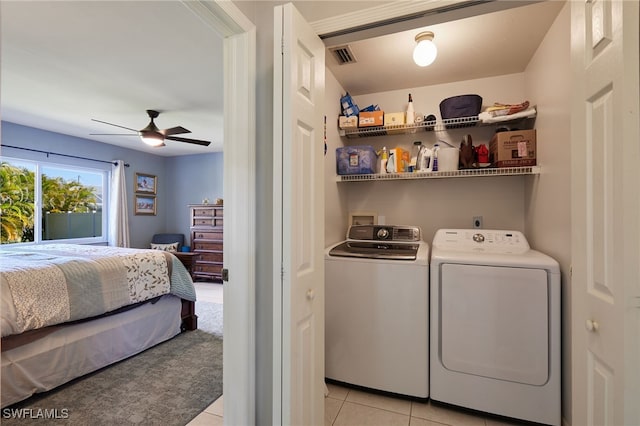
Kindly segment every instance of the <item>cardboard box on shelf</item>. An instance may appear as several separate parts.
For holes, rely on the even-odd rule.
[[[489,149],[490,153],[490,161],[496,167],[511,167],[532,166],[536,165],[536,129],[530,130],[522,130],[496,133],[491,140]]]
[[[396,112],[394,113],[388,113],[384,114],[384,125],[386,126],[403,125],[405,124],[405,113],[403,112]]]
[[[356,116],[339,116],[339,128],[342,129],[353,128],[357,128],[358,126],[358,117]]]
[[[388,166],[386,170],[398,173],[402,173],[407,172],[410,164],[410,152],[398,147],[389,150],[389,157],[388,162],[393,162],[393,164]]]
[[[404,126],[405,122],[405,112],[397,112],[395,113],[390,113],[384,114],[384,125],[387,130],[387,134],[395,134],[405,132],[403,127],[393,129],[393,127],[400,126]]]
[[[371,174],[376,173],[377,159],[377,155],[372,146],[348,146],[344,147],[336,148],[336,170],[339,175],[364,174]]]
[[[384,111],[373,111],[367,112],[362,110],[359,115],[359,127],[363,127],[382,126],[384,123]]]

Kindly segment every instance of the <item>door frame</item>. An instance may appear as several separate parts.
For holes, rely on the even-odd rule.
[[[224,138],[223,153],[224,157],[223,190],[225,201],[224,266],[229,272],[229,281],[224,284],[223,325],[224,342],[223,349],[223,366],[224,424],[254,425],[255,421],[255,364],[256,354],[254,318],[255,308],[255,258],[256,248],[255,233],[256,167],[255,163],[256,141],[255,91],[256,79],[256,27],[232,2],[221,0],[207,1],[183,1],[187,7],[223,38],[224,94]]]

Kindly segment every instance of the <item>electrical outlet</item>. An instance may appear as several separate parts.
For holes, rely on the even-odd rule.
[[[481,229],[483,226],[483,217],[481,216],[474,216],[473,219],[473,228],[477,229]]]

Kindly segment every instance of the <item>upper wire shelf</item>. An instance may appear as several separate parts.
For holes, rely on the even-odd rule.
[[[402,134],[406,134],[429,131],[442,131],[451,129],[472,127],[497,125],[532,119],[536,116],[516,118],[512,120],[488,123],[480,120],[477,115],[471,117],[467,117],[447,119],[432,121],[425,121],[413,124],[380,126],[374,127],[366,127],[339,129],[339,135],[349,138],[369,137]]]

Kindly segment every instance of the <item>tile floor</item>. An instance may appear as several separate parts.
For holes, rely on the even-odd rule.
[[[506,421],[431,402],[419,402],[372,393],[369,393],[332,384],[328,384],[329,394],[325,401],[325,426],[396,426],[441,426],[445,425],[456,426],[497,426],[518,425],[519,423]]]
[[[371,425],[386,426],[402,425],[407,426],[497,426],[518,425],[519,423],[482,415],[431,402],[423,403],[366,392],[332,384],[328,384],[329,394],[325,399],[325,426],[367,426]],[[223,425],[223,398],[222,396],[187,425],[189,426],[214,426]],[[199,282],[195,283],[198,300],[216,303],[223,303],[223,285],[214,283]]]

